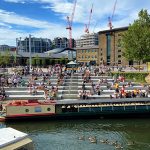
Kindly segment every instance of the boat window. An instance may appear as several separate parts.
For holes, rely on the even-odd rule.
[[[47,108],[47,111],[51,111],[51,108]]]
[[[35,112],[42,112],[42,108],[40,107],[35,107]]]
[[[29,109],[25,109],[25,112],[29,112]]]

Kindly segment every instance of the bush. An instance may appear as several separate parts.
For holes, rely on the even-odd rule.
[[[143,82],[141,83],[146,82],[145,79],[146,76],[148,76],[148,73],[144,73],[140,72],[136,73],[138,72],[114,72],[113,71],[112,76],[116,75],[117,76],[122,75],[127,79],[132,80],[130,81]]]

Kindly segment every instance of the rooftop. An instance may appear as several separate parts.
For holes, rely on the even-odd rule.
[[[128,26],[126,27],[115,28],[110,30],[111,29],[107,30],[99,31],[98,33],[100,34],[110,32],[123,31],[128,30]]]

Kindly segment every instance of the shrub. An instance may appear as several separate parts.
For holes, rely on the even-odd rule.
[[[112,76],[116,75],[117,76],[122,75],[127,79],[132,80],[130,81],[143,82],[141,83],[146,82],[145,79],[145,77],[149,74],[147,73],[146,73],[142,72],[144,73],[140,72],[112,72]]]

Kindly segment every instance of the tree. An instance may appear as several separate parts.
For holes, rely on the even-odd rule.
[[[33,66],[36,66],[36,58],[33,58],[31,63],[32,63]]]
[[[66,62],[66,60],[63,56],[60,60],[61,65],[62,64],[65,64]]]
[[[3,57],[1,53],[0,54],[0,65],[4,64],[3,63]]]
[[[138,15],[138,19],[136,20],[135,20],[133,24],[129,26],[128,30],[123,36],[122,40],[122,44],[124,49],[124,53],[123,54],[126,59],[129,60],[137,61],[139,64],[140,66],[140,62],[145,60],[148,59],[149,59],[150,55],[150,16],[147,11],[142,9],[139,13]]]
[[[45,67],[46,63],[46,58],[42,58],[42,66]]]
[[[7,50],[4,55],[3,58],[3,63],[7,66],[10,62],[10,60],[11,56],[9,51]]]
[[[26,65],[29,65],[29,59],[27,57],[26,61]]]
[[[38,55],[37,54],[35,58],[36,62],[36,65],[39,66],[40,66],[40,59]]]

